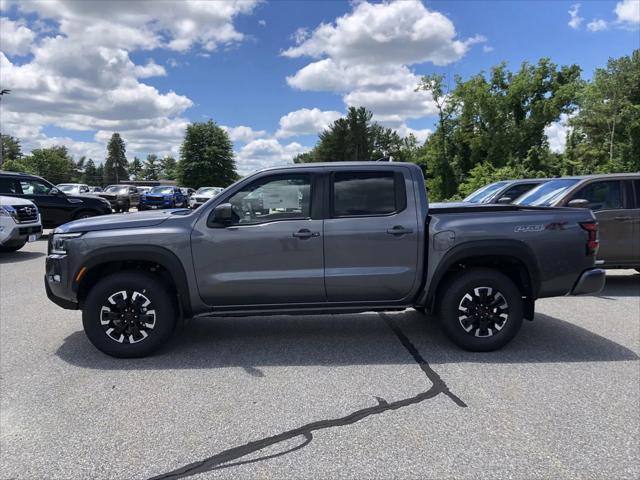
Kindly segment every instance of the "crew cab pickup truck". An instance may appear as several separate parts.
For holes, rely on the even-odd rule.
[[[308,164],[265,170],[240,180],[196,210],[166,210],[75,221],[61,226],[50,235],[45,277],[46,292],[52,301],[67,309],[82,309],[84,330],[92,343],[107,354],[124,358],[148,355],[166,342],[182,317],[338,313],[410,309],[437,313],[441,326],[453,342],[470,351],[488,351],[502,347],[516,335],[524,319],[533,319],[536,298],[598,292],[604,285],[605,272],[593,266],[598,245],[597,226],[591,211],[585,209],[528,207],[509,205],[469,205],[429,209],[422,171],[413,164],[360,162],[354,163]],[[260,209],[246,198],[260,198]]]

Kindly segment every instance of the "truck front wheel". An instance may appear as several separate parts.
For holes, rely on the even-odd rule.
[[[125,358],[142,357],[150,354],[162,346],[171,337],[177,322],[176,308],[172,297],[160,279],[151,273],[136,271],[125,271],[112,274],[96,284],[90,291],[83,306],[83,326],[86,334],[93,345],[108,355]]]
[[[470,351],[491,351],[499,349],[511,341],[521,328],[523,317],[523,307],[522,294],[511,279],[498,271],[482,268],[474,268],[459,273],[452,277],[444,287],[440,305],[440,323],[446,335],[459,346]]]

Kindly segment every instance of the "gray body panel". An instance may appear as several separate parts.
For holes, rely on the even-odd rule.
[[[56,233],[84,232],[83,236],[68,242],[68,254],[60,258],[50,254],[47,263],[47,284],[54,297],[77,303],[72,278],[83,265],[92,264],[92,258],[116,248],[121,257],[127,248],[161,251],[176,259],[184,273],[183,300],[188,302],[188,312],[195,315],[267,313],[271,312],[360,311],[371,309],[383,310],[424,304],[427,293],[439,283],[442,270],[451,260],[500,250],[506,255],[524,256],[535,286],[535,297],[569,294],[583,271],[593,267],[594,259],[585,254],[586,233],[578,223],[593,221],[593,215],[588,210],[525,208],[510,205],[470,206],[429,210],[421,169],[413,164],[360,162],[356,163],[310,164],[267,170],[241,180],[194,212],[169,211],[118,215],[69,223],[59,228]],[[225,202],[250,182],[272,175],[306,172],[320,179],[312,196],[321,203],[327,194],[332,173],[339,171],[390,171],[402,175],[406,192],[406,208],[393,214],[351,218],[330,218],[327,208],[315,209],[310,218],[278,221],[253,225],[208,226],[207,221],[216,206]],[[56,268],[66,271],[66,279],[56,285],[48,279]],[[317,236],[299,239],[292,234],[302,229],[317,232]],[[387,231],[399,226],[406,230],[399,235]]]

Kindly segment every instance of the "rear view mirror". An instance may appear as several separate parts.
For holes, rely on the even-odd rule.
[[[513,199],[510,197],[506,196],[498,199],[497,202],[499,204],[509,204],[511,203]]]
[[[227,225],[233,222],[234,216],[232,205],[229,203],[224,203],[215,207],[209,219],[209,224],[218,224]]]
[[[585,199],[574,199],[569,202],[568,202],[567,206],[573,208],[589,208],[589,201]]]

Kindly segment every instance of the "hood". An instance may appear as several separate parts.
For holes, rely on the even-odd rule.
[[[132,213],[114,214],[83,219],[70,222],[62,225],[57,228],[53,233],[69,233],[95,231],[118,229],[148,227],[157,225],[168,219],[176,210],[158,210]]]
[[[17,197],[5,196],[0,196],[0,205],[8,205],[15,206],[19,205],[24,206],[35,206],[34,203],[29,200]]]

